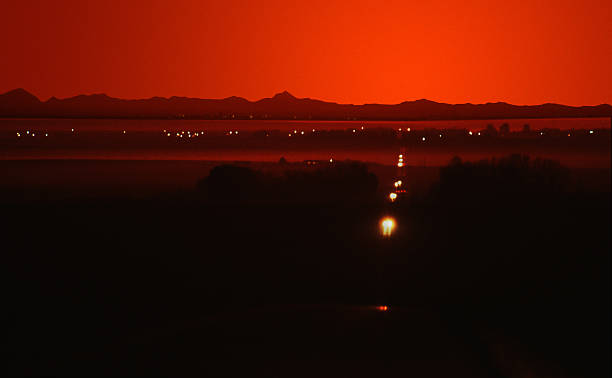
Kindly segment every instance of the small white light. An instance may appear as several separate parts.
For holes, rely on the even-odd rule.
[[[590,129],[589,134],[593,134],[594,132],[595,131],[591,130]]]
[[[473,135],[472,131],[469,131],[469,134],[470,136]]]
[[[422,137],[422,141],[425,141],[427,139],[424,137]]]

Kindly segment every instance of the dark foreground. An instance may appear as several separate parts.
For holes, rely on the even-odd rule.
[[[574,377],[606,377],[610,375],[609,282],[610,213],[609,190],[554,182],[560,177],[554,166],[547,182],[532,182],[529,175],[518,179],[530,184],[508,188],[507,182],[517,182],[517,171],[496,171],[512,177],[483,181],[482,172],[460,167],[443,175],[437,188],[391,206],[380,199],[380,191],[360,192],[358,197],[306,198],[277,197],[259,201],[230,185],[235,201],[213,196],[202,189],[144,198],[111,196],[11,199],[5,196],[1,207],[5,224],[2,229],[7,285],[8,372],[12,374],[51,375],[92,374],[183,374],[289,376],[357,376]],[[399,227],[390,239],[380,237],[379,222],[383,215],[394,215]]]

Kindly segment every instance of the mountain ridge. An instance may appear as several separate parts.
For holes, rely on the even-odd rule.
[[[573,106],[551,103],[536,105],[515,105],[504,102],[450,104],[421,99],[393,104],[381,104],[375,103],[358,105],[337,103],[308,98],[297,98],[287,91],[280,92],[273,96],[252,101],[236,96],[219,99],[205,99],[175,96],[169,97],[156,96],[144,99],[125,99],[115,98],[102,93],[75,96],[61,99],[52,97],[44,102],[21,87],[0,95],[0,117],[5,118],[16,117],[39,118],[165,118],[218,119],[355,120],[455,120],[475,119],[612,117],[612,106],[608,104],[589,106]]]

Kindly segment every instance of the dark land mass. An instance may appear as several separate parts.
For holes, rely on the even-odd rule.
[[[442,168],[408,167],[404,185],[410,190],[393,204],[386,200],[395,167],[342,162],[313,167],[295,163],[115,162],[2,161],[0,167],[3,176],[0,206],[5,222],[2,228],[5,275],[6,368],[8,375],[126,375],[289,376],[552,377],[610,377],[610,171],[570,169],[554,161],[515,155],[488,161],[466,162],[456,159]],[[398,226],[390,238],[381,237],[379,225],[383,216],[394,216]],[[89,170],[85,185],[74,177]],[[181,187],[172,187],[166,181],[181,181]],[[135,184],[129,194],[121,184]]]
[[[231,97],[223,99],[203,99],[180,97],[155,97],[147,99],[127,100],[110,97],[104,94],[83,95],[62,99],[53,97],[44,102],[21,88],[0,95],[0,117],[53,118],[140,118],[233,119],[366,120],[447,120],[480,119],[612,117],[612,106],[608,104],[577,107],[549,103],[540,105],[526,106],[513,105],[501,102],[481,104],[451,104],[439,103],[427,100],[408,101],[393,105],[375,104],[352,105],[328,102],[307,98],[297,98],[286,92],[280,93],[271,98],[266,98],[256,101],[251,101],[238,97]]]

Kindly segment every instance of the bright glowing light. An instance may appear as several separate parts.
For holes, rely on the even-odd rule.
[[[589,130],[589,134],[593,134],[595,132],[593,130]]]
[[[45,133],[45,137],[48,137],[48,133]]]
[[[567,136],[570,137],[572,135],[568,133]]]
[[[230,131],[229,134],[232,135],[233,133],[233,131]]]
[[[422,141],[425,141],[427,139],[424,137],[422,137]]]
[[[480,136],[481,134],[479,131],[477,135]]]
[[[364,130],[364,127],[362,125],[361,130]]]
[[[399,154],[399,156],[398,156],[400,159],[403,158],[403,154]]]
[[[403,167],[404,163],[403,165],[403,162],[398,162],[397,165],[399,167]]]
[[[380,305],[382,306],[377,306],[377,310],[381,311],[383,312],[388,311],[389,307],[385,305]]]
[[[71,132],[74,132],[74,128],[73,129],[72,127]]]
[[[312,132],[315,132],[315,129],[312,129]]]
[[[28,131],[30,130],[26,131],[26,135],[27,134],[31,133]]]
[[[169,133],[167,133],[167,136],[170,137],[172,135]]]
[[[469,131],[469,134],[470,136],[473,135],[472,131]]]
[[[333,163],[333,158],[330,158],[329,161],[331,163]]]
[[[399,127],[398,131],[402,131],[401,127],[400,129]]]
[[[439,138],[442,138],[442,134],[439,134]]]
[[[381,229],[382,235],[387,237],[391,236],[392,233],[396,225],[394,219],[390,217],[385,217],[381,222]]]
[[[393,192],[389,194],[389,198],[391,201],[392,202],[396,200],[397,196],[397,194]]]
[[[304,131],[301,131],[301,135],[304,135]]]
[[[298,133],[297,132],[297,130],[294,130],[294,134]]]
[[[402,181],[400,180],[399,180],[396,182],[398,187],[402,185]]]
[[[126,134],[126,132],[127,131],[123,130],[123,134]]]
[[[32,134],[33,138],[35,135],[33,132]]]
[[[351,131],[354,133],[357,131],[354,129]]]

